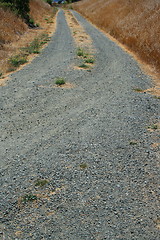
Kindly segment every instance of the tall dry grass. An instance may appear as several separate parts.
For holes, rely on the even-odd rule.
[[[5,10],[1,8],[0,9],[0,46],[2,49],[2,45],[5,43],[9,43],[9,42],[18,40],[23,33],[27,30],[27,25],[19,18],[13,13],[9,10]]]
[[[42,27],[46,26],[45,25],[45,18],[49,17],[53,11],[53,9],[51,9],[51,6],[42,0],[30,0],[30,15],[34,20],[37,23]]]
[[[91,21],[99,27],[108,33],[115,38],[138,56],[138,58],[142,60],[146,63],[152,66],[152,70],[153,69],[160,73],[160,0],[97,0],[84,0],[74,4],[74,8]]]

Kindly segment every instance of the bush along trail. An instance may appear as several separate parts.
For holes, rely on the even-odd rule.
[[[125,52],[76,12],[72,11],[73,17],[91,39],[94,52],[95,65],[87,71],[80,67],[76,68],[79,58],[84,52],[77,47],[67,23],[64,12],[60,10],[57,16],[57,28],[48,45],[31,63],[18,72],[12,73],[5,86],[0,87],[1,117],[1,124],[0,131],[1,142],[0,146],[1,158],[0,166],[1,172],[0,210],[1,214],[0,233],[0,239],[40,239],[101,240],[105,239],[112,240],[119,239],[159,240],[160,221],[158,195],[159,171],[159,138],[158,140],[160,126],[158,121],[159,99],[144,90],[152,87],[152,80],[142,72],[136,62]]]

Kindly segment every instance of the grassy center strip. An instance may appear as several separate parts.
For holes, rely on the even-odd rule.
[[[77,47],[77,55],[80,60],[80,64],[78,67],[82,69],[87,69],[94,65],[94,61],[95,63],[94,54],[95,50],[94,50],[91,37],[86,33],[84,29],[79,23],[73,14],[69,10],[65,10],[65,16],[69,27],[70,27],[72,35]]]

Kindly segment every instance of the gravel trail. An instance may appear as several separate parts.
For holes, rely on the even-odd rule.
[[[105,240],[159,240],[160,217],[159,213],[158,188],[159,180],[158,149],[151,146],[158,140],[158,130],[148,131],[147,126],[157,123],[159,110],[158,100],[150,94],[133,91],[134,87],[145,89],[151,87],[151,79],[142,72],[135,60],[77,13],[73,11],[74,15],[86,30],[93,40],[96,63],[91,71],[76,69],[72,67],[77,63],[76,48],[62,10],[60,10],[57,17],[57,29],[49,44],[33,62],[25,67],[19,72],[12,74],[6,86],[0,88],[1,118],[1,142],[0,146],[1,158],[1,180],[0,203],[1,210],[0,239],[7,240],[11,239],[60,240]],[[56,77],[65,77],[67,82],[73,84],[74,88],[63,88],[53,87]]]

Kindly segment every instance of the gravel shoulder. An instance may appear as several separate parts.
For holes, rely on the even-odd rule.
[[[0,239],[33,239],[37,240],[41,239],[98,240],[121,240],[158,240],[160,223],[158,191],[159,177],[159,155],[158,148],[153,148],[152,144],[158,141],[159,128],[148,132],[148,126],[158,123],[159,100],[146,93],[138,92],[133,89],[146,89],[152,87],[151,79],[142,72],[134,59],[122,50],[114,43],[77,13],[72,12],[85,29],[92,39],[95,50],[95,67],[89,71],[73,68],[77,62],[76,47],[65,19],[63,11],[59,11],[57,18],[57,29],[49,44],[38,57],[34,59],[32,63],[20,71],[11,75],[6,85],[0,88],[1,118],[1,142],[0,146],[1,158],[1,179],[0,204],[1,210]],[[55,77],[63,77],[74,87],[68,88],[55,87]],[[39,180],[47,180],[41,184]]]

